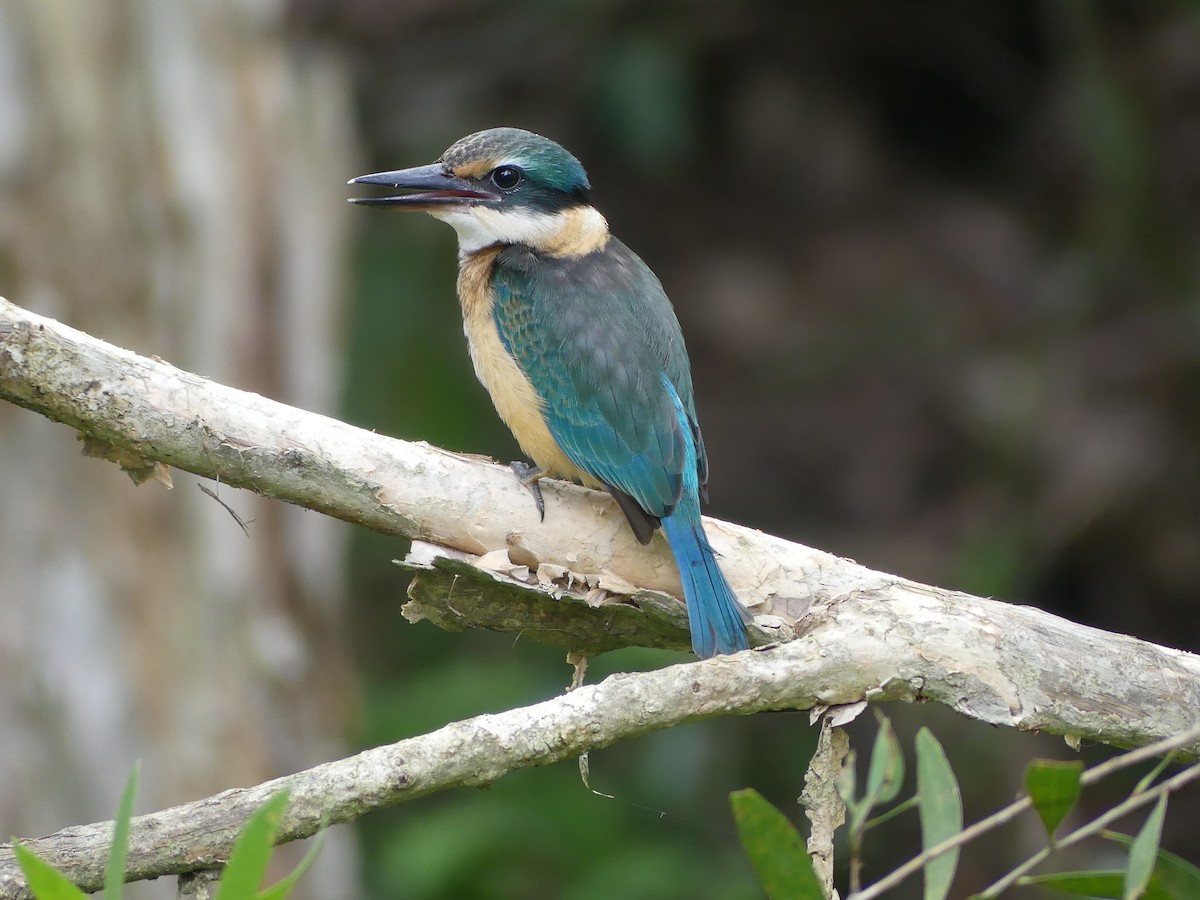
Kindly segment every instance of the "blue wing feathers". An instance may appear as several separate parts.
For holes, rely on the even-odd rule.
[[[691,384],[678,323],[660,284],[647,267],[615,239],[602,252],[579,258],[549,258],[519,246],[508,247],[497,256],[494,278],[496,323],[502,340],[545,402],[546,424],[566,455],[585,472],[632,496],[649,515],[660,518],[670,513],[680,497],[685,435],[694,425],[682,426],[660,376],[667,372],[675,391],[691,406]]]
[[[546,425],[566,456],[583,471],[611,487],[640,540],[648,540],[657,519],[661,521],[680,570],[696,654],[703,657],[747,648],[744,612],[720,570],[700,524],[699,499],[707,478],[707,459],[695,414],[689,367],[676,317],[656,277],[634,254],[613,238],[604,250],[584,257],[552,259],[516,244],[498,253],[493,278],[496,324],[502,341],[543,400]],[[648,518],[640,521],[629,500]]]

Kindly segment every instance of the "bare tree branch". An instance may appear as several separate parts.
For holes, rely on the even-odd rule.
[[[919,584],[739,526],[708,520],[707,527],[735,589],[775,634],[799,641],[645,674],[617,676],[537,706],[448,725],[437,732],[251,788],[141,818],[136,822],[131,878],[199,869],[219,862],[248,813],[281,786],[292,787],[294,803],[282,831],[287,840],[313,833],[323,814],[340,823],[372,809],[454,786],[487,783],[516,768],[553,762],[627,737],[709,716],[877,700],[934,700],[984,722],[1125,746],[1146,744],[1192,727],[1200,704],[1200,657],[1075,624],[1047,613]],[[396,441],[224,386],[118,348],[0,300],[0,396],[68,424],[109,447],[121,465],[143,471],[163,463],[442,548],[412,563],[423,568],[411,617],[560,636],[575,649],[602,649],[600,639],[577,638],[572,622],[615,623],[613,609],[580,603],[547,604],[546,595],[563,596],[563,573],[594,573],[652,591],[678,592],[678,577],[664,545],[638,546],[609,498],[571,485],[546,484],[547,523],[540,523],[528,495],[504,467],[422,445]],[[537,603],[538,616],[485,622],[454,596],[480,568],[455,570],[454,565],[503,550],[510,566],[477,577],[507,579],[515,603]],[[109,824],[70,829],[31,845],[86,885],[97,885]],[[25,896],[8,851],[0,851],[0,898]],[[637,618],[607,632],[606,645],[644,643]],[[679,639],[666,625],[660,644]],[[672,616],[669,602],[660,609],[662,623]]]
[[[347,822],[370,810],[401,803],[449,788],[485,785],[516,769],[551,764],[626,738],[701,719],[773,709],[804,708],[817,703],[813,688],[822,665],[818,654],[797,641],[764,651],[674,666],[651,672],[619,675],[531,706],[453,723],[430,733],[252,787],[229,790],[207,799],[133,819],[126,877],[136,880],[218,866],[227,857],[236,835],[251,813],[276,792],[287,787],[293,798],[279,830],[281,842],[309,836],[319,828],[324,816],[331,823]],[[88,891],[102,887],[104,865],[112,833],[111,821],[66,830],[25,843]],[[0,900],[29,897],[9,846],[0,846]]]
[[[207,380],[155,359],[142,357],[0,300],[0,397],[83,431],[91,447],[111,446],[109,457],[140,478],[158,462],[297,504],[386,533],[408,536],[477,555],[507,547],[524,560],[557,563],[579,573],[613,572],[640,588],[679,593],[678,572],[662,537],[647,551],[634,540],[619,510],[607,495],[552,480],[542,482],[547,504],[545,523],[540,522],[533,502],[507,467],[416,443],[402,442]],[[725,572],[744,599],[771,599],[776,614],[792,602],[803,606],[829,577],[842,584],[854,570],[869,579],[878,577],[835,557],[741,527],[709,520],[710,539],[724,555]]]

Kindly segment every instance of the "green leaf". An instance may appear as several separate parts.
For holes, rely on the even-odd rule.
[[[1017,880],[1019,885],[1036,885],[1070,895],[1097,898],[1113,898],[1119,900],[1123,887],[1124,875],[1123,871],[1078,871],[1054,873],[1034,876],[1024,876]]]
[[[104,894],[105,900],[120,900],[124,883],[124,876],[132,811],[140,774],[140,762],[135,762],[119,802],[114,827],[113,839],[105,872]]]
[[[904,778],[905,767],[903,751],[888,719],[876,710],[879,727],[874,744],[868,774],[866,796],[871,799],[873,805],[890,803],[898,794]]]
[[[888,719],[876,710],[879,725],[872,751],[863,798],[857,799],[853,798],[854,784],[854,755],[849,755],[843,773],[845,783],[840,778],[838,787],[849,813],[849,833],[852,843],[857,844],[861,836],[870,813],[876,805],[894,800],[902,785],[905,767],[903,752]]]
[[[236,841],[214,896],[214,900],[245,900],[254,896],[262,882],[274,845],[274,839],[288,801],[288,792],[284,790],[274,795],[250,817]]]
[[[87,900],[86,895],[64,875],[23,845],[15,842],[14,850],[29,887],[36,900]]]
[[[962,831],[962,802],[958,784],[941,745],[927,728],[921,727],[916,737],[917,773],[917,790],[923,849],[927,850]],[[948,895],[956,869],[959,851],[954,849],[926,863],[924,900],[944,900]]]
[[[1026,789],[1051,841],[1057,828],[1073,808],[1080,794],[1080,778],[1083,768],[1083,762],[1078,760],[1070,761],[1035,759],[1030,762],[1026,769],[1025,776]]]
[[[1168,851],[1159,849],[1157,859],[1149,890],[1145,896],[1148,900],[1153,897],[1152,890],[1158,889],[1163,892],[1162,896],[1171,900],[1183,900],[1200,897],[1200,869],[1178,856]],[[1132,847],[1134,839],[1126,835],[1105,830],[1100,836]]]
[[[274,885],[261,891],[255,896],[255,900],[283,900],[288,896],[299,880],[315,860],[323,846],[325,835],[325,824],[317,834],[302,860],[290,873]]]
[[[836,789],[843,802],[849,807],[855,801],[856,787],[856,769],[857,755],[855,751],[849,750],[846,755],[842,769],[838,776],[836,783]]]
[[[1117,900],[1123,896],[1125,872],[1120,870],[1108,871],[1092,871],[1064,872],[1033,876],[1023,876],[1017,884],[1039,886],[1067,894],[1092,898],[1111,898]],[[1198,895],[1190,888],[1184,888],[1182,892],[1177,891],[1161,880],[1156,871],[1140,900],[1194,900]]]
[[[1130,848],[1122,900],[1137,900],[1143,896],[1153,873],[1160,842],[1167,803],[1167,795],[1162,794],[1134,840]]]
[[[847,809],[849,822],[848,835],[852,846],[856,846],[861,835],[864,824],[870,811],[870,807],[865,798],[856,799],[856,770],[857,754],[852,749],[847,755],[836,782],[836,789]]]
[[[787,817],[751,788],[731,793],[730,801],[739,837],[768,897],[772,900],[824,900],[824,895],[801,837]]]

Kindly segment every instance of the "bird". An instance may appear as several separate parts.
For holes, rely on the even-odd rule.
[[[640,543],[647,544],[660,525],[680,571],[694,654],[701,659],[747,649],[749,616],[723,574],[701,523],[700,500],[707,497],[708,460],[695,409],[690,364],[678,319],[660,281],[642,259],[610,233],[607,219],[590,203],[590,181],[579,159],[553,140],[519,128],[501,127],[475,132],[455,142],[432,164],[354,177],[347,183],[400,189],[403,193],[351,198],[354,203],[425,212],[455,228],[458,245],[457,291],[473,367],[499,414],[534,465],[517,462],[512,467],[545,516],[538,480],[548,475],[610,492]]]

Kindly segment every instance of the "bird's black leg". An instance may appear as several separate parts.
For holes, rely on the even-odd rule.
[[[544,522],[545,513],[544,502],[539,483],[540,479],[547,474],[543,469],[518,460],[510,463],[510,467],[524,486],[530,491],[534,498],[539,514],[540,520]]]

